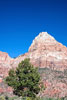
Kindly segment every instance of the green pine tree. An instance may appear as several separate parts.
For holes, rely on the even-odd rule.
[[[24,96],[31,97],[37,97],[35,96],[39,93],[40,89],[39,84],[40,80],[40,76],[38,72],[37,68],[36,68],[30,63],[29,59],[25,59],[25,60],[21,62],[15,70],[13,69],[12,68],[9,72],[9,75],[6,79],[6,83],[13,88],[13,90],[14,94],[19,96],[26,97]]]

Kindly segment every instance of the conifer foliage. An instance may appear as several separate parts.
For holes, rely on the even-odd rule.
[[[13,88],[13,91],[15,95],[21,96],[26,97],[24,96],[31,97],[36,97],[36,94],[38,94],[40,90],[39,84],[40,80],[40,76],[38,72],[37,68],[36,68],[31,64],[29,59],[26,59],[20,63],[19,64],[17,68],[16,69],[12,69],[9,71],[9,75],[6,79],[6,83]]]

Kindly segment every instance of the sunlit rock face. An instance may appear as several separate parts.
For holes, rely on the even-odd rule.
[[[29,52],[32,51],[40,49],[45,50],[46,50],[46,48],[49,44],[50,46],[57,43],[57,41],[51,36],[46,32],[43,32],[41,33],[36,37],[35,38],[33,41],[33,42],[29,49]]]
[[[11,64],[13,61],[13,59],[9,57],[9,55],[5,52],[1,52],[0,50],[0,77],[4,77],[8,75],[8,71],[11,67],[12,68]]]
[[[26,58],[30,58],[30,61],[34,66],[43,69],[41,68],[46,68],[49,70],[44,69],[44,72],[42,74],[42,79],[44,83],[45,87],[46,85],[46,90],[44,91],[42,95],[51,96],[53,96],[62,97],[67,95],[67,80],[66,82],[67,75],[66,70],[67,72],[67,48],[60,43],[53,38],[55,37],[53,37],[46,32],[42,32],[37,36],[36,36],[31,45],[29,48],[28,52],[23,55],[21,55],[18,57],[14,59],[10,58],[7,53],[0,52],[0,74],[1,80],[2,82],[2,78],[7,76],[8,74],[9,69],[13,67],[13,68],[17,67],[20,62]],[[63,79],[58,78],[60,77]],[[50,74],[47,74],[48,73]]]
[[[51,36],[46,32],[43,32],[41,33],[34,39],[32,44],[31,45],[29,49],[29,54],[28,55],[31,60],[31,62],[35,65],[39,67],[51,67],[58,70],[65,70],[63,69],[67,68],[67,48],[60,43],[58,42]]]

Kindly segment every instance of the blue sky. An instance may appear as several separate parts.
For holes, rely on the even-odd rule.
[[[43,31],[47,31],[50,34],[55,37],[56,40],[62,43],[67,46],[67,0],[0,0],[0,51],[6,52],[12,57],[17,57],[19,55],[24,53],[28,51],[29,46],[31,45],[32,41],[39,33]]]

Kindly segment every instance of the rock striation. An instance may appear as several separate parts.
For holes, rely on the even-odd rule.
[[[42,78],[43,81],[45,86],[46,86],[46,90],[44,91],[42,95],[53,97],[54,96],[58,97],[62,97],[67,95],[67,80],[66,82],[67,76],[67,48],[60,43],[53,38],[55,37],[53,37],[46,32],[41,32],[33,41],[30,47],[29,48],[28,52],[23,55],[21,55],[18,57],[14,59],[10,58],[7,53],[0,52],[0,83],[2,83],[2,78],[6,77],[8,74],[9,69],[13,67],[13,68],[17,67],[20,62],[26,58],[30,58],[30,62],[36,67],[38,67],[41,74]]]

